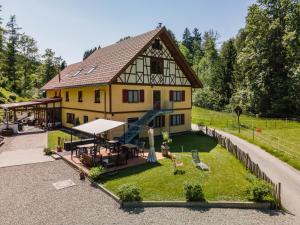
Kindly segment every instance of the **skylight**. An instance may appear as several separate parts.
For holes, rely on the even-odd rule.
[[[85,73],[88,74],[95,70],[97,66],[93,66],[88,72]]]
[[[77,71],[73,76],[75,76],[79,75],[79,73],[83,70],[81,69]]]

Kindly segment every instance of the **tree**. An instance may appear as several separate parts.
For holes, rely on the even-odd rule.
[[[27,35],[23,34],[20,37],[18,44],[19,53],[17,59],[17,72],[19,75],[20,80],[20,84],[16,87],[18,93],[22,93],[23,91],[23,95],[26,95],[26,92],[32,88],[34,84],[32,82],[33,78],[31,77],[34,75],[36,68],[39,64],[38,59],[39,55],[38,54],[38,49],[36,41],[31,37]]]
[[[185,28],[182,39],[182,42],[189,51],[191,52],[192,48],[192,43],[193,39],[192,38],[191,33],[188,28]]]
[[[266,116],[283,116],[295,111],[300,108],[293,99],[292,96],[296,96],[297,89],[294,84],[297,83],[296,69],[299,64],[299,45],[300,47],[299,33],[300,3],[296,0],[258,0],[258,4],[253,4],[250,8],[246,20],[246,26],[244,30],[246,37],[244,46],[238,56],[238,60],[241,71],[244,75],[247,81],[248,89],[252,92],[253,98],[253,103],[252,107],[253,113],[260,113]]]
[[[85,51],[83,55],[83,60],[87,59],[90,55],[96,51],[96,50],[101,48],[100,45],[97,47],[95,47]]]
[[[10,85],[13,91],[16,91],[16,86],[17,80],[16,73],[17,53],[17,46],[19,38],[19,34],[18,32],[19,28],[16,23],[16,16],[14,15],[12,16],[11,16],[9,21],[6,26],[7,28],[6,33],[7,31],[8,36],[8,40],[6,44],[5,64],[4,69],[4,75],[8,80],[9,81],[8,85]]]
[[[46,49],[45,52],[46,53],[42,56],[43,62],[43,67],[44,79],[44,83],[45,83],[51,80],[55,75],[59,73],[61,67],[62,59],[61,57],[56,57],[54,51],[50,49]]]

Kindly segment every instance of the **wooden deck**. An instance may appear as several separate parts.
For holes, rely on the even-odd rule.
[[[118,166],[111,167],[106,169],[107,172],[117,171],[118,170],[126,168],[143,164],[147,163],[148,150],[145,150],[144,156],[140,155],[138,156],[140,157],[133,158],[129,158],[127,164]],[[70,163],[77,167],[80,167],[87,173],[89,170],[90,169],[83,164],[82,164],[79,158],[80,157],[74,156],[76,155],[71,156],[71,151],[65,151],[61,153],[58,153],[59,155]],[[103,157],[107,156],[108,154],[105,148],[101,148],[100,153]],[[157,161],[158,160],[160,160],[164,158],[161,153],[162,152],[156,152]]]

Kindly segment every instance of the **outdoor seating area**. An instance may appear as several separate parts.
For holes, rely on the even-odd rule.
[[[79,165],[87,169],[96,166],[102,166],[109,171],[141,164],[147,162],[149,150],[144,148],[146,143],[144,139],[137,139],[131,143],[127,143],[126,140],[121,139],[121,140],[115,137],[111,139],[107,138],[107,132],[112,130],[117,127],[126,125],[124,124],[126,123],[117,121],[101,119],[99,119],[74,127],[73,126],[73,131],[80,133],[84,138],[72,140],[73,133],[70,134],[71,140],[64,143],[64,152],[60,153],[61,156],[72,164]],[[163,157],[161,153],[153,153],[156,155],[156,159],[162,159]]]
[[[102,144],[96,144],[92,143],[79,145],[73,150],[60,153],[61,156],[70,163],[74,165],[82,167],[84,170],[88,171],[91,167],[96,166],[103,166],[108,172],[117,170],[142,164],[147,163],[148,150],[143,147],[144,143],[130,144],[121,144],[117,142],[113,146],[109,142],[111,141],[107,141]],[[164,158],[160,152],[156,152],[156,158],[159,160]],[[94,151],[96,148],[96,152]]]

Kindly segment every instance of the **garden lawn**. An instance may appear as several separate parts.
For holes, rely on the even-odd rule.
[[[171,150],[178,160],[183,162],[184,166],[182,168],[186,174],[178,175],[173,175],[173,165],[171,160],[166,158],[154,164],[146,164],[121,170],[115,175],[105,175],[101,182],[104,186],[116,194],[120,185],[129,183],[138,185],[141,190],[141,197],[145,200],[186,200],[183,191],[183,186],[185,181],[193,181],[201,183],[207,200],[221,200],[246,201],[248,197],[246,193],[246,189],[250,183],[246,178],[250,174],[240,162],[232,155],[223,148],[217,144],[215,140],[206,136],[201,136],[194,134],[189,134],[173,137],[173,142],[171,146]],[[196,168],[192,162],[190,150],[195,149],[200,151],[200,158],[210,167],[210,171],[202,171]],[[182,153],[182,145],[184,151]]]
[[[241,133],[238,132],[237,118],[233,113],[220,112],[194,107],[192,113],[192,122],[195,124],[206,125],[210,127],[224,130],[261,147],[273,155],[286,162],[300,171],[300,150],[299,152],[300,140],[299,136],[300,130],[300,123],[292,121],[280,119],[257,118],[252,116],[242,115],[240,119],[242,127],[241,128]],[[261,132],[257,132],[256,128],[261,129]]]
[[[64,138],[64,141],[70,141],[71,139],[70,133],[64,130],[52,130],[54,131],[49,131],[48,134],[48,148],[53,149],[55,149],[58,145],[58,137]],[[73,136],[74,140],[76,139],[76,136]]]

